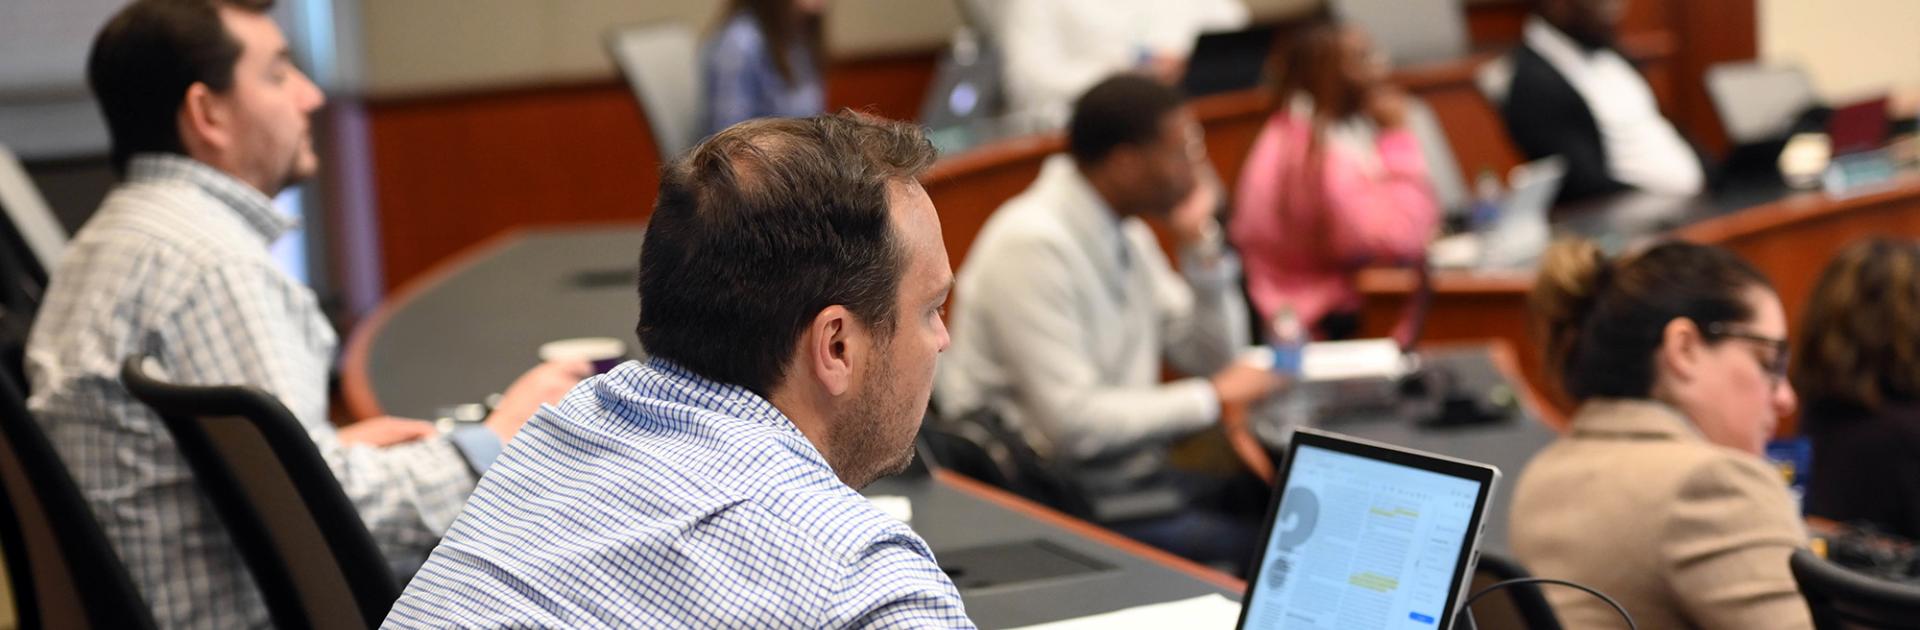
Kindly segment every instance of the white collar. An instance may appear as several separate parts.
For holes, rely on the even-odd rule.
[[[1529,15],[1523,28],[1523,41],[1533,50],[1571,80],[1576,73],[1584,73],[1597,56],[1604,53],[1605,49],[1588,52],[1569,36],[1536,15]]]

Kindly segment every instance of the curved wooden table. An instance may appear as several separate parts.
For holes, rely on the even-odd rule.
[[[1311,426],[1368,440],[1480,462],[1500,468],[1504,475],[1490,499],[1482,548],[1505,554],[1511,525],[1507,518],[1517,478],[1533,455],[1560,437],[1555,428],[1565,423],[1556,410],[1543,402],[1521,377],[1512,347],[1498,340],[1474,342],[1444,342],[1424,345],[1421,352],[1429,368],[1446,372],[1445,382],[1484,397],[1503,387],[1513,395],[1511,412],[1503,417],[1468,424],[1429,425],[1424,417],[1438,410],[1431,398],[1389,411],[1363,411],[1320,419]],[[1259,418],[1244,408],[1229,409],[1223,425],[1232,449],[1246,467],[1270,483],[1274,481],[1274,462],[1270,455],[1283,445],[1290,427],[1282,418]]]
[[[533,350],[543,340],[585,335],[617,336],[631,341],[639,305],[631,279],[641,238],[641,226],[631,223],[583,227],[536,229],[508,233],[472,248],[406,286],[353,332],[342,366],[344,386],[354,412],[363,416],[384,412],[424,417],[434,406],[479,400],[534,363]],[[1214,593],[1238,598],[1245,582],[953,473],[935,472],[931,478],[881,480],[867,491],[905,496],[914,502],[914,527],[937,553],[1041,540],[1105,567],[1072,577],[988,587],[963,593],[970,615],[984,627],[1027,625]]]
[[[1854,241],[1877,236],[1920,238],[1920,176],[1910,173],[1870,192],[1841,197],[1815,192],[1789,193],[1739,209],[1713,208],[1700,205],[1680,209],[1679,224],[1639,236],[1674,238],[1726,247],[1746,260],[1771,279],[1786,309],[1790,333],[1795,333],[1818,275],[1834,255]],[[1527,380],[1563,410],[1568,407],[1545,377],[1545,370],[1528,330],[1526,297],[1533,284],[1532,272],[1438,271],[1432,275],[1434,295],[1424,337],[1433,340],[1497,338],[1523,350],[1518,359]],[[1359,274],[1358,281],[1365,298],[1363,334],[1383,334],[1389,330],[1415,286],[1415,274],[1400,269],[1369,269]],[[1794,428],[1791,418],[1780,426],[1780,435],[1791,434]],[[1591,212],[1609,212],[1604,201]]]

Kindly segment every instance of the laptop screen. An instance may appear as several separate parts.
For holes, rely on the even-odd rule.
[[[1257,572],[1250,586],[1240,627],[1257,630],[1315,628],[1354,630],[1447,628],[1464,579],[1470,569],[1485,502],[1498,471],[1488,467],[1429,457],[1414,452],[1354,443],[1303,432],[1298,434]]]

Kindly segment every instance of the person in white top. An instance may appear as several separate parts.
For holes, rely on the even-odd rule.
[[[1073,100],[1103,78],[1120,71],[1142,71],[1171,85],[1180,79],[1195,41],[1200,33],[1243,29],[1250,19],[1244,0],[1001,0],[987,4],[993,37],[1004,52],[1003,74],[1010,112],[1044,126],[1062,125]]]
[[[1625,5],[1620,0],[1538,0],[1524,27],[1524,45],[1511,56],[1513,75],[1502,112],[1510,134],[1530,160],[1558,154],[1567,160],[1569,169],[1559,197],[1563,201],[1633,189],[1662,194],[1693,195],[1703,190],[1706,179],[1698,154],[1663,115],[1648,83],[1614,47],[1614,30]]]
[[[1276,390],[1282,381],[1270,371],[1233,360],[1248,345],[1248,310],[1237,282],[1238,260],[1224,249],[1215,216],[1218,189],[1197,183],[1204,151],[1193,115],[1176,91],[1141,75],[1122,74],[1096,85],[1076,103],[1068,131],[1070,154],[1050,157],[1035,184],[997,210],[978,235],[957,277],[951,346],[936,378],[936,404],[947,419],[989,410],[1090,495],[1121,494],[1168,480],[1167,455],[1169,443],[1213,426],[1225,405],[1253,402]],[[1203,562],[1241,563],[1248,557],[1262,497],[1256,492],[1251,505],[1226,505],[1219,486],[1183,477],[1177,484],[1193,502],[1175,518],[1148,523],[1108,524],[1121,532]],[[1176,273],[1144,219],[1164,218],[1183,258]],[[1162,383],[1163,359],[1182,374],[1203,375]],[[1241,520],[1223,514],[1233,507],[1250,508]]]

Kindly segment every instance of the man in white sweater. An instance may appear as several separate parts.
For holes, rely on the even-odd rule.
[[[1271,372],[1233,360],[1247,344],[1247,310],[1236,280],[1238,259],[1224,249],[1215,216],[1217,189],[1197,183],[1204,152],[1197,123],[1177,92],[1146,77],[1122,74],[1096,85],[1076,102],[1068,129],[1070,153],[1049,158],[1035,184],[995,212],[977,238],[958,276],[952,325],[953,341],[936,383],[936,399],[947,418],[987,409],[1025,437],[1038,453],[1060,465],[1090,495],[1130,492],[1151,484],[1172,484],[1186,492],[1193,508],[1154,522],[1108,523],[1124,533],[1200,561],[1242,563],[1261,508],[1257,491],[1238,519],[1214,511],[1219,486],[1166,469],[1168,444],[1208,428],[1220,419],[1223,406],[1254,401],[1274,391],[1282,381]],[[1144,219],[1165,218],[1182,257],[1181,272],[1174,271]],[[1163,359],[1182,373],[1198,376],[1162,383]]]

